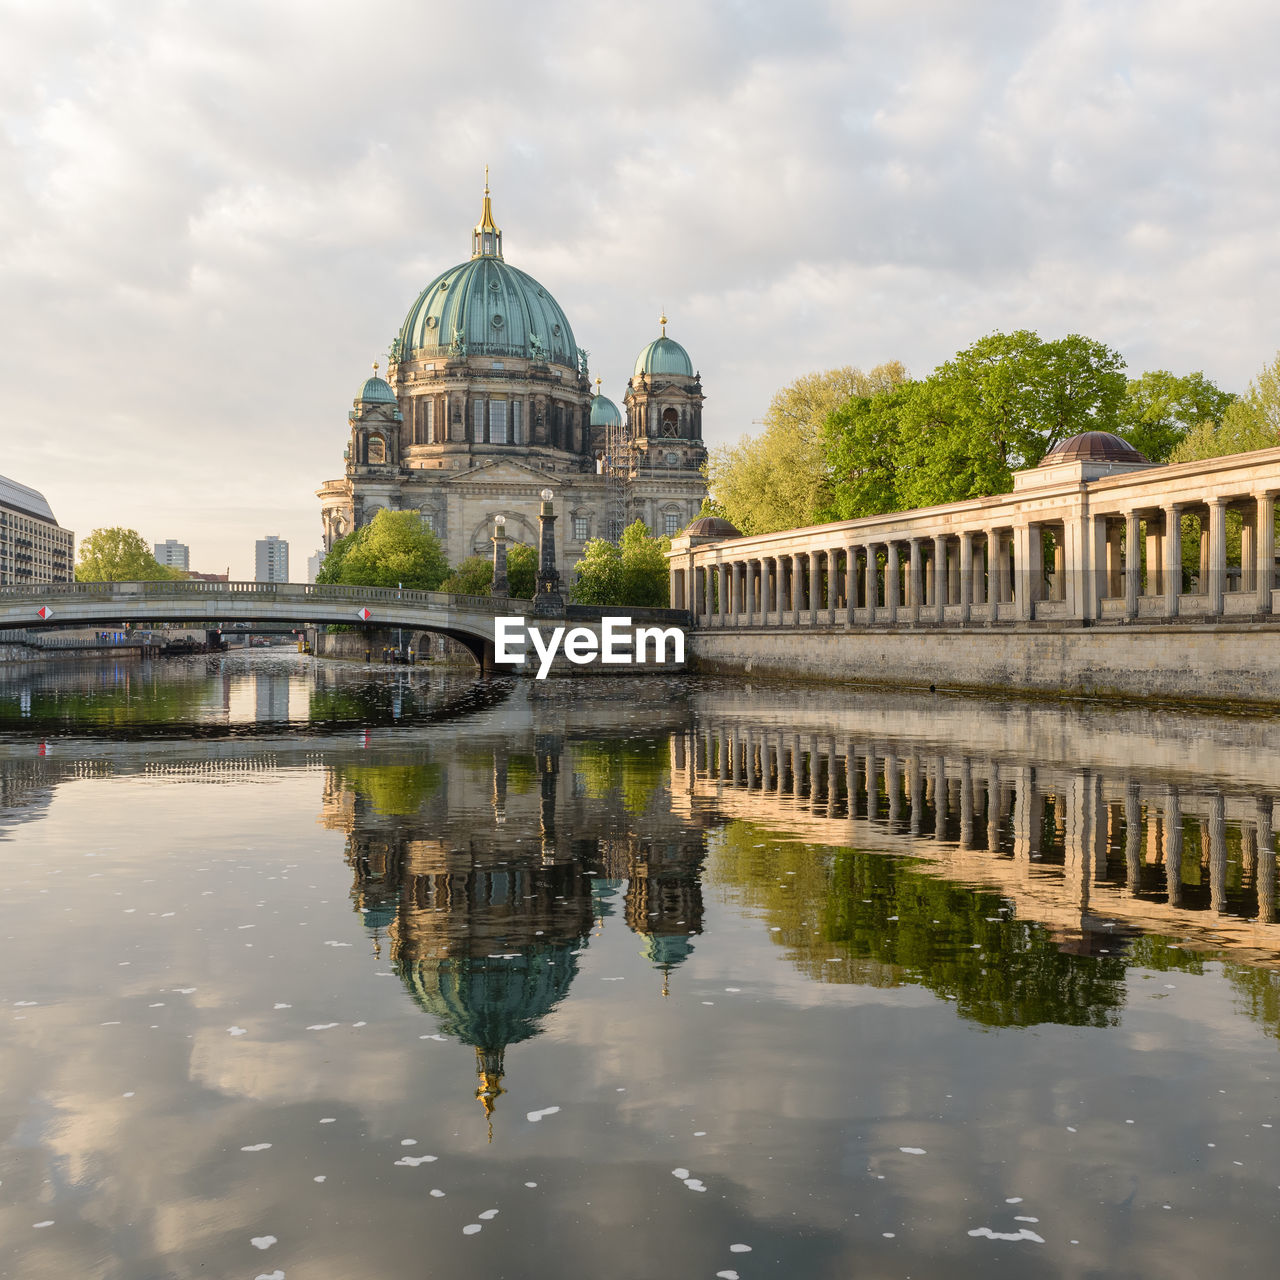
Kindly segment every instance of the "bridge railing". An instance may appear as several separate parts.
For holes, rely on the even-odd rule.
[[[395,602],[496,613],[511,608],[508,601],[490,597],[396,588],[331,585],[187,580],[91,583],[83,582],[42,584],[38,586],[0,586],[0,598],[40,599],[71,596],[93,600],[131,601],[140,598],[186,596],[239,598],[250,596],[286,601],[381,603]]]

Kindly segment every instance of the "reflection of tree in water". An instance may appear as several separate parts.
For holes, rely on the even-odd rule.
[[[975,891],[918,871],[907,861],[845,848],[816,853],[811,845],[779,842],[754,824],[730,822],[713,860],[712,877],[734,898],[762,912],[798,967],[816,980],[884,986],[920,985],[956,1002],[961,1015],[989,1026],[1029,1026],[1044,1022],[1099,1027],[1117,1023],[1124,1000],[1125,961],[1121,956],[1093,957],[1063,952],[1044,925],[1004,917],[999,896]]]

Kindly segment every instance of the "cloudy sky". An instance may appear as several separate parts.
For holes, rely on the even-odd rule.
[[[252,577],[254,539],[275,532],[290,540],[295,581],[321,538],[316,486],[340,474],[349,403],[374,358],[382,358],[415,295],[436,273],[467,257],[487,162],[507,257],[553,291],[615,400],[662,307],[704,378],[708,442],[724,443],[751,429],[777,388],[808,370],[900,358],[918,374],[995,328],[1085,333],[1121,349],[1132,369],[1203,370],[1225,387],[1240,390],[1280,346],[1280,84],[1274,73],[1280,10],[1266,0],[965,0],[797,0],[651,0],[643,8],[550,1],[469,5],[412,0],[0,0],[0,354],[5,474],[40,489],[77,535],[114,523],[190,543],[193,568]]]

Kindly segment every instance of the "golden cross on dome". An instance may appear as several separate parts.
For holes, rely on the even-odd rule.
[[[666,338],[665,330],[668,320],[665,314],[665,308],[663,308],[660,318],[660,324],[662,328],[661,337]]]
[[[379,362],[375,360],[372,366],[375,378],[378,374],[379,366]]]

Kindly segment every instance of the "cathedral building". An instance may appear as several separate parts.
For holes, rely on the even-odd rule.
[[[343,474],[319,488],[326,552],[335,539],[369,522],[379,509],[418,511],[441,540],[452,566],[471,554],[490,555],[495,516],[504,516],[509,538],[537,546],[539,492],[549,488],[554,493],[558,561],[567,573],[590,538],[616,538],[624,527],[640,518],[655,535],[675,535],[696,516],[704,499],[701,380],[683,346],[667,336],[665,315],[658,335],[639,352],[620,409],[589,377],[587,350],[579,347],[567,316],[545,286],[507,262],[486,183],[481,219],[472,233],[471,258],[439,274],[414,301],[391,347],[385,379],[376,366],[353,400]]]

